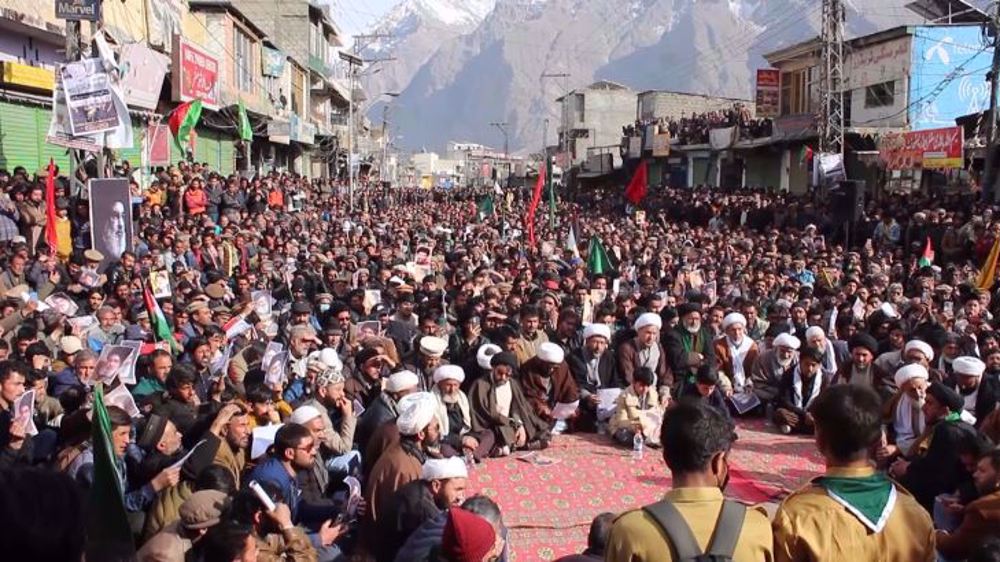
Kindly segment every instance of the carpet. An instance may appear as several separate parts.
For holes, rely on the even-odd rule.
[[[608,437],[591,434],[558,435],[548,450],[541,454],[558,460],[557,464],[538,466],[511,457],[488,460],[470,472],[469,491],[486,495],[498,502],[510,534],[511,561],[526,562],[552,560],[561,556],[582,551],[586,545],[586,536],[593,517],[602,512],[618,513],[657,501],[669,487],[670,477],[659,450],[647,448],[641,461],[633,459],[631,450],[615,445]],[[741,421],[738,426],[739,438],[730,456],[731,480],[726,492],[727,496],[749,503],[776,501],[821,471],[822,465],[810,438],[779,435],[762,420]]]

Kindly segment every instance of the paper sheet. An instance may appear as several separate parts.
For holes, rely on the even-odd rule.
[[[283,424],[274,424],[266,426],[255,427],[252,432],[251,458],[256,459],[264,455],[273,443],[277,432]]]
[[[140,411],[136,405],[132,395],[124,385],[121,385],[105,395],[105,403],[109,405],[113,405],[118,407],[125,411],[133,419],[140,416]]]
[[[562,420],[568,419],[576,413],[579,405],[579,400],[571,403],[557,403],[552,410],[552,415],[553,419]]]
[[[171,465],[170,465],[169,469],[174,469],[182,467],[187,460],[198,448],[207,441],[203,439],[197,443],[180,459]]]

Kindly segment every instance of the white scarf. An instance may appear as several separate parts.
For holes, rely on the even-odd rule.
[[[753,345],[753,340],[749,337],[744,337],[739,345],[735,345],[730,338],[726,336],[726,342],[729,349],[732,362],[732,381],[734,389],[737,393],[741,392],[746,383],[746,376],[744,370],[744,362],[749,351]]]
[[[441,436],[445,436],[450,434],[450,427],[447,409],[447,405],[438,387],[436,385],[432,391],[438,403],[436,415],[439,423]],[[465,429],[463,433],[467,432],[471,427],[470,405],[465,392],[459,391],[459,398],[457,403],[462,413]]]
[[[817,373],[813,378],[808,400],[804,401],[802,391],[802,379],[800,369],[797,365],[793,373],[793,389],[794,393],[793,400],[795,407],[802,409],[807,409],[813,400],[818,396],[822,377],[822,373]]]
[[[916,427],[913,422],[912,412],[916,406],[915,402],[909,395],[904,392],[901,396],[896,408],[894,415],[894,426],[896,434],[896,445],[903,454],[907,454],[914,441],[922,434],[925,428],[925,422],[924,415],[921,409],[917,408],[917,422]]]

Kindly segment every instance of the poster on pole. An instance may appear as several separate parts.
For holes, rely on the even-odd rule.
[[[652,153],[653,157],[668,157],[670,154],[670,142],[671,138],[669,133],[656,134],[653,138]]]
[[[123,252],[133,250],[133,222],[129,179],[119,178],[110,179],[90,179],[89,187],[90,216],[92,247],[103,254],[104,260],[97,270],[102,271],[111,263],[119,259]]]
[[[63,65],[59,70],[68,110],[71,133],[75,136],[98,133],[115,129],[122,123],[111,86],[111,80],[100,58],[91,58]]]

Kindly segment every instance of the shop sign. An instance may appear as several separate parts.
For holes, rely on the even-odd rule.
[[[219,63],[215,58],[175,35],[175,47],[172,51],[175,74],[173,82],[173,96],[175,101],[185,102],[197,99],[201,99],[204,106],[210,109],[217,109],[219,100],[218,95]]]
[[[888,170],[940,169],[961,169],[964,165],[964,128],[957,126],[943,128],[882,135],[879,141],[880,157]]]

